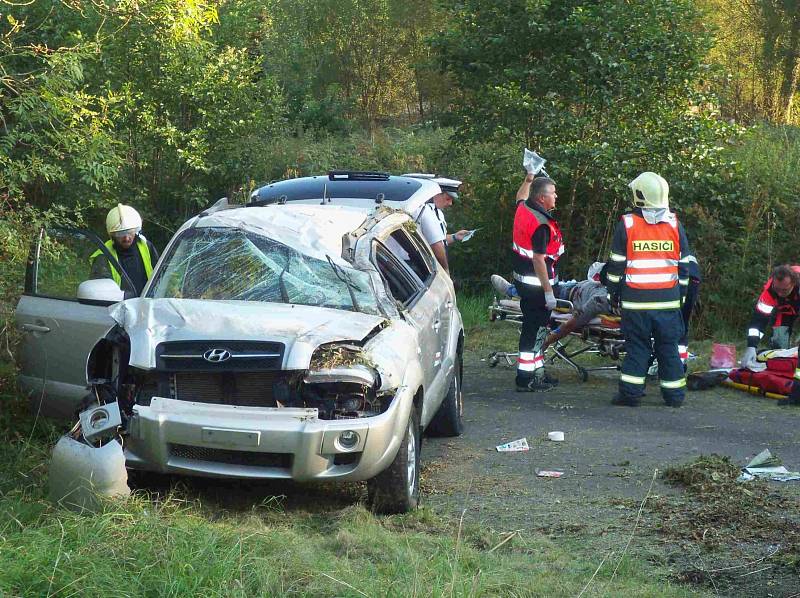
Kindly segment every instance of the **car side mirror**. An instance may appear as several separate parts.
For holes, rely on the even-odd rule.
[[[78,287],[77,296],[78,301],[83,304],[108,306],[121,301],[125,299],[124,293],[116,283],[111,279],[93,279],[82,282]]]

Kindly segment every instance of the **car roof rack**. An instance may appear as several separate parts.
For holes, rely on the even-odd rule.
[[[330,181],[340,180],[363,181],[388,181],[390,177],[389,173],[377,171],[359,171],[337,170],[328,171],[328,177]]]

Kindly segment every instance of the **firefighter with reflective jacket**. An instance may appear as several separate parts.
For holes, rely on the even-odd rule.
[[[680,408],[684,399],[686,383],[677,345],[685,332],[681,308],[689,282],[690,249],[684,229],[670,210],[668,200],[669,186],[662,177],[652,172],[644,172],[629,184],[634,196],[634,210],[623,215],[615,230],[608,263],[607,284],[612,303],[620,303],[622,314],[621,326],[625,341],[626,356],[622,365],[618,393],[611,402],[616,405],[637,406],[644,393],[646,375],[652,351],[656,355],[662,395],[666,405]]]
[[[769,344],[771,349],[788,349],[793,325],[800,309],[800,292],[798,288],[800,280],[800,266],[794,265],[780,265],[774,269],[771,276],[764,287],[756,302],[748,328],[747,339],[747,347],[740,364],[742,368],[747,368],[756,362],[756,350],[768,324],[772,323],[772,333]]]
[[[91,264],[91,279],[112,278],[122,290],[131,292],[139,296],[152,273],[159,256],[153,244],[141,234],[142,220],[139,214],[133,207],[119,204],[108,212],[106,220],[106,229],[111,238],[105,244],[135,286],[133,289],[99,249],[90,256]]]
[[[517,206],[514,223],[512,246],[515,284],[521,300],[522,324],[519,346],[519,356],[516,377],[516,390],[524,392],[538,392],[550,390],[557,384],[557,380],[545,374],[543,348],[551,310],[555,308],[556,302],[553,286],[557,284],[557,263],[564,251],[563,239],[558,223],[549,213],[554,209],[557,197],[555,184],[552,179],[528,174],[517,192]]]

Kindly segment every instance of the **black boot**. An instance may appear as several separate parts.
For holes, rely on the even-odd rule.
[[[640,405],[640,399],[636,398],[625,397],[618,393],[614,395],[611,401],[611,404],[617,406],[623,406],[636,407]]]

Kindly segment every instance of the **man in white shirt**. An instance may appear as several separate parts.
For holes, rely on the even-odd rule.
[[[449,272],[446,246],[457,241],[461,241],[470,231],[462,230],[452,234],[448,234],[446,221],[443,213],[443,209],[451,206],[458,197],[458,188],[462,181],[440,177],[430,179],[439,185],[442,191],[434,196],[422,207],[417,215],[416,220],[422,234],[429,244],[437,260],[444,269]]]

